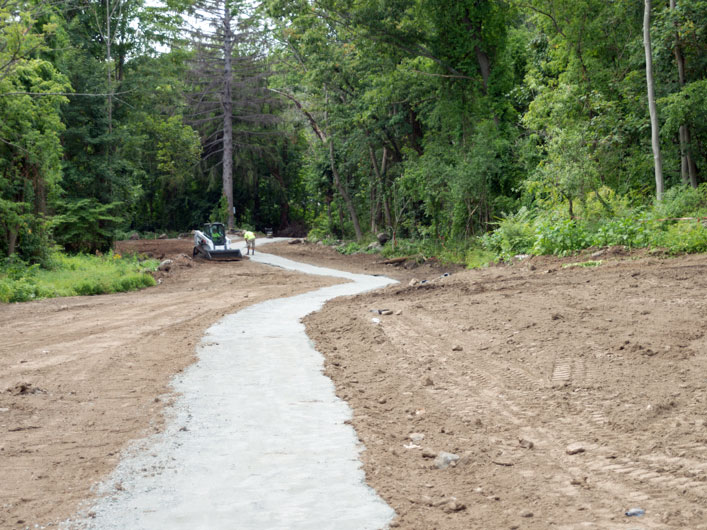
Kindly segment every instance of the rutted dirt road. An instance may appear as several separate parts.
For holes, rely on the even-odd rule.
[[[451,271],[431,266],[407,269],[376,264],[377,256],[344,257],[319,246],[276,244],[266,250],[297,260],[400,279],[401,283],[375,293],[336,300],[306,319],[308,331],[326,358],[326,371],[354,410],[353,425],[367,449],[362,455],[368,483],[398,512],[393,526],[412,529],[525,528],[707,528],[707,256],[630,259],[619,251],[561,260],[536,258],[508,267],[495,267],[482,271]],[[246,261],[235,264],[193,263],[184,257],[159,287],[122,295],[60,299],[0,307],[3,340],[0,353],[0,528],[23,528],[55,522],[69,516],[90,493],[90,487],[115,465],[118,452],[133,438],[160,427],[160,411],[170,377],[194,360],[194,348],[204,329],[221,317],[256,301],[292,294],[336,282],[269,269]],[[188,242],[151,242],[156,253],[189,252]],[[562,267],[590,259],[603,261],[597,268]],[[643,517],[626,517],[623,512],[636,506],[646,510]],[[451,453],[452,465],[441,470],[440,452]]]

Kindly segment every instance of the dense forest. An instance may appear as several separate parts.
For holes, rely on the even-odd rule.
[[[425,241],[441,247],[480,244],[502,257],[522,252],[563,252],[594,244],[664,244],[688,251],[707,249],[707,236],[700,221],[670,224],[672,218],[705,214],[707,194],[707,0],[287,0],[168,0],[164,3],[135,0],[0,0],[0,254],[39,264],[56,244],[73,253],[108,249],[114,239],[132,232],[184,231],[216,219],[233,226],[369,243],[382,230],[398,241]]]

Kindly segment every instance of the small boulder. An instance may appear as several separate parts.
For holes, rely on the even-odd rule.
[[[567,446],[566,449],[566,454],[571,455],[573,455],[585,452],[586,450],[583,444],[576,442],[578,443],[573,443]]]
[[[140,238],[139,234],[137,232],[133,232],[129,237],[130,240],[139,240]]]
[[[385,245],[386,242],[390,240],[390,236],[386,233],[385,232],[381,232],[376,235],[377,238],[380,245]]]
[[[452,347],[452,351],[463,351],[463,347],[460,345],[454,345],[456,346]]]
[[[410,433],[408,437],[413,443],[418,444],[425,438],[425,435],[421,433]]]
[[[434,466],[438,469],[445,469],[451,465],[454,466],[459,459],[460,459],[459,455],[442,451],[437,456],[434,461]]]
[[[167,239],[168,237],[166,233],[163,233],[159,235],[157,239]]]
[[[164,272],[168,272],[172,269],[173,260],[170,259],[166,259],[161,262],[158,267],[158,270]]]
[[[465,510],[467,508],[464,504],[454,500],[450,500],[450,501],[444,504],[442,508],[443,508],[444,512],[449,513],[453,513]]]
[[[534,442],[526,439],[519,439],[519,446],[526,449],[532,449],[534,446]]]

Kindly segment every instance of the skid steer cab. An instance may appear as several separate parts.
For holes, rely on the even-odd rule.
[[[195,230],[194,235],[194,243],[193,256],[202,256],[210,260],[239,260],[243,258],[240,249],[231,248],[231,242],[226,236],[226,229],[222,223],[208,223],[203,226],[202,230]]]

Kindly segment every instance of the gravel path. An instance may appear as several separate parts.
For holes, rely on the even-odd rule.
[[[297,529],[328,528],[360,530],[385,527],[395,514],[364,481],[359,455],[362,448],[353,429],[344,422],[352,417],[348,405],[336,397],[331,381],[322,374],[322,359],[306,335],[300,319],[334,297],[359,293],[393,283],[387,278],[353,274],[306,265],[258,252],[252,259],[258,262],[313,274],[335,276],[351,281],[289,298],[266,301],[226,317],[208,330],[199,347],[199,361],[175,379],[174,388],[180,396],[168,412],[170,419],[165,432],[140,442],[121,462],[111,477],[100,487],[106,496],[87,511],[87,519],[68,526],[101,529],[125,528],[216,529]]]

